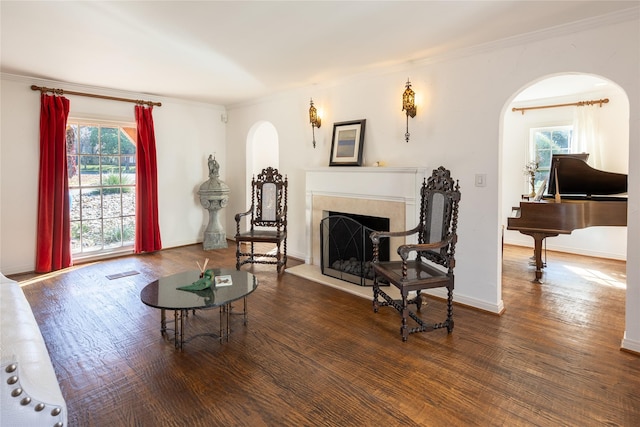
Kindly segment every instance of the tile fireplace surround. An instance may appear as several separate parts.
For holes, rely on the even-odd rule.
[[[389,230],[394,231],[408,230],[416,226],[419,216],[419,195],[420,187],[428,169],[413,167],[327,167],[306,170],[306,228],[305,232],[306,246],[305,265],[288,269],[291,273],[300,275],[362,296],[371,297],[371,288],[355,285],[325,276],[320,273],[320,222],[330,211],[389,218]],[[405,238],[393,238],[390,243],[392,260],[399,258],[394,248],[405,242]],[[406,242],[414,242],[413,237],[409,237]]]

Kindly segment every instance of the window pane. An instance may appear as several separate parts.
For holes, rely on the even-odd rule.
[[[100,137],[101,155],[111,155],[119,153],[119,147],[118,128],[110,128],[103,127],[101,130]]]
[[[77,126],[72,125],[67,127],[66,135],[67,157],[67,166],[68,178],[71,186],[72,180],[75,180],[73,185],[77,185],[78,178],[77,173],[78,172],[77,167],[78,160],[77,155]]]
[[[124,216],[123,219],[123,245],[127,246],[128,245],[133,246],[135,237],[135,217],[131,216]]]
[[[135,154],[135,141],[137,129],[133,128],[122,128],[122,132],[120,134],[120,139],[121,143],[120,154]]]
[[[536,146],[537,150],[549,150],[554,148],[555,147],[553,141],[549,136],[549,132],[540,132],[536,134]]]
[[[112,248],[122,246],[122,237],[121,218],[115,219],[108,219],[104,220],[104,241],[105,247],[109,247]]]
[[[129,187],[124,187],[122,197],[122,206],[123,210],[122,213],[124,217],[129,215],[134,216],[135,214],[135,193],[133,189]]]
[[[101,189],[83,189],[81,193],[81,219],[83,220],[101,218]]]
[[[74,124],[68,124],[66,131],[66,141],[67,145],[68,153],[78,153],[78,126]]]
[[[120,189],[118,186],[113,188],[107,188],[103,189],[103,199],[102,203],[103,211],[103,218],[109,218],[120,217],[122,214],[122,209]]]
[[[101,169],[103,176],[103,180],[102,185],[120,185],[120,178],[119,174],[120,170],[120,166],[119,162],[120,158],[119,156],[101,156]]]
[[[82,223],[79,221],[72,221],[70,229],[71,229],[71,249],[73,254],[81,252],[81,231]]]
[[[99,161],[100,163],[99,156],[80,156],[80,186],[96,186],[100,185],[99,172]]]
[[[102,229],[102,220],[90,220],[88,221],[83,221],[83,226],[81,231],[82,235],[82,248],[83,252],[92,251],[96,251],[101,250],[103,246]]]
[[[79,154],[97,154],[99,146],[98,145],[98,128],[94,126],[79,126]]]
[[[78,163],[78,156],[67,156],[68,181],[69,187],[79,186]]]
[[[70,217],[71,221],[80,220],[80,189],[69,189],[70,199]]]
[[[569,147],[569,143],[568,132],[566,131],[554,131],[552,135],[552,139],[556,145],[562,149],[563,149],[567,150]]]
[[[124,174],[131,174],[131,175],[135,174],[135,157],[133,156],[122,156],[120,157],[120,161],[121,173]],[[134,184],[136,180],[131,180],[128,184]]]
[[[542,169],[546,169],[550,168],[551,160],[551,151],[549,150],[542,150],[538,152],[539,168]]]
[[[535,174],[535,189],[537,190],[542,181],[549,178],[549,173],[551,165],[551,159],[553,154],[562,154],[571,152],[571,126],[553,126],[555,127],[537,128],[531,128],[531,135],[530,146],[535,150],[529,152],[534,153],[538,162],[538,169]],[[527,177],[527,186],[530,191],[530,184]]]

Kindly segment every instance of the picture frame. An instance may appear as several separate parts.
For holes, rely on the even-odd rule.
[[[363,150],[366,119],[334,123],[330,160],[329,166],[361,166],[363,159]]]

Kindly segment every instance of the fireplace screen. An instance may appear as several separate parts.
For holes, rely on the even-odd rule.
[[[371,266],[373,255],[373,246],[369,237],[372,231],[389,231],[389,219],[385,218],[341,213],[330,211],[328,216],[323,219],[320,224],[321,268],[322,274],[362,286],[371,286],[373,282],[373,270]],[[389,239],[382,239],[379,251],[379,257],[381,261],[389,261]]]

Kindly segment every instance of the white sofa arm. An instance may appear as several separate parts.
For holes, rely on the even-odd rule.
[[[67,424],[67,407],[63,397],[43,338],[28,301],[18,283],[7,278],[0,273],[0,347],[1,351],[0,392],[0,425],[39,426],[63,426]]]

